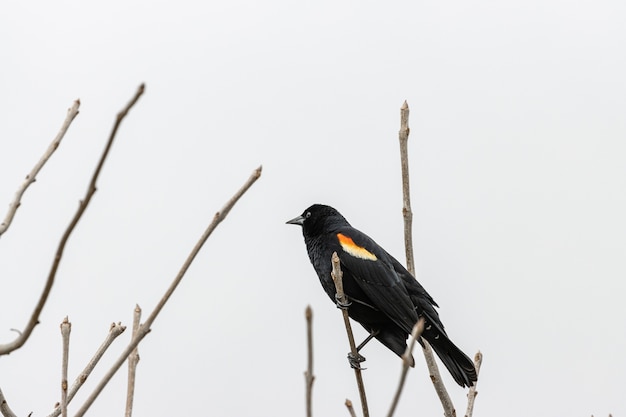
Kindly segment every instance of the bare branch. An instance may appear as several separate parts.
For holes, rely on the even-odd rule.
[[[410,202],[410,186],[408,156],[408,144],[409,129],[408,125],[409,109],[408,104],[405,100],[401,108],[401,126],[399,134],[401,162],[402,169],[403,201],[404,234],[407,269],[415,278],[416,276],[414,262],[412,238],[412,214]],[[424,345],[423,350],[426,361],[432,382],[444,409],[444,415],[447,417],[452,417],[456,416],[454,406],[444,385],[433,355],[432,349],[426,340],[423,340]]]
[[[138,352],[138,347],[136,347],[129,356],[128,359],[128,377],[127,396],[125,417],[131,417],[132,415],[133,402],[134,398],[135,378],[137,365],[140,359]],[[137,304],[134,310],[133,323],[132,338],[136,337],[140,327],[141,309]]]
[[[213,220],[194,247],[175,278],[144,324],[141,325],[137,333],[115,362],[111,368],[105,375],[75,415],[77,417],[83,416],[113,376],[136,347],[149,332],[154,321],[184,276],[187,270],[199,252],[203,245],[214,230],[224,219],[232,208],[241,197],[261,175],[262,168],[258,167],[246,182],[222,208],[220,211],[215,214]]]
[[[410,199],[410,188],[408,156],[408,139],[410,131],[408,124],[409,116],[409,109],[408,104],[405,100],[401,108],[401,125],[399,135],[401,163],[403,198],[403,206],[402,210],[405,226],[405,231],[404,235],[407,270],[413,274],[413,276],[417,278],[415,274],[414,260],[412,240],[412,213]]]
[[[17,417],[15,413],[11,410],[7,402],[1,389],[0,390],[0,413],[1,413],[3,417]]]
[[[34,328],[38,323],[41,312],[46,302],[55,279],[56,273],[62,257],[65,246],[70,236],[86,209],[96,191],[96,185],[100,172],[107,157],[118,129],[122,121],[132,107],[138,100],[144,91],[144,85],[141,84],[134,96],[124,109],[118,114],[108,141],[102,154],[99,162],[93,174],[84,199],[80,201],[78,209],[63,235],[59,244],[44,288],[37,304],[25,328],[19,336],[13,341],[7,344],[0,345],[0,355],[8,354],[15,350],[20,348],[28,339]]]
[[[389,411],[387,415],[388,417],[392,417],[399,401],[401,393],[403,389],[408,371],[411,365],[412,354],[416,340],[420,338],[424,328],[425,319],[421,316],[413,328],[410,339],[404,354],[402,356],[403,362],[400,380]]]
[[[67,409],[68,379],[67,375],[68,371],[69,351],[69,342],[71,330],[71,324],[68,320],[68,317],[66,316],[60,326],[62,337],[62,376],[61,389],[62,387],[61,396],[61,411],[62,417],[67,417]]]
[[[467,407],[465,417],[472,417],[475,399],[478,393],[476,389],[478,381],[476,381],[469,390],[467,395],[468,399]],[[476,370],[476,374],[478,378],[483,357],[482,353],[479,350],[474,357],[474,363]]]
[[[312,417],[312,388],[315,377],[313,374],[313,346],[312,323],[313,313],[309,304],[305,311],[305,315],[307,326],[307,369],[305,372],[305,381],[306,391],[305,395],[306,401],[306,413],[307,417]]]
[[[349,305],[349,301],[345,295],[343,288],[343,274],[340,265],[340,260],[336,252],[334,252],[331,259],[332,263],[332,271],[331,275],[336,288],[336,297],[339,306],[347,306],[341,309],[349,342],[351,354],[355,358],[359,356],[356,346],[349,318],[347,307]],[[361,368],[353,366],[361,401],[364,417],[368,417],[369,413],[366,395],[361,372]]]
[[[348,399],[346,399],[345,402],[345,406],[346,406],[351,417],[357,417],[355,411],[353,407],[352,401]]]
[[[84,369],[77,377],[68,393],[67,402],[70,403],[78,391],[80,389],[108,348],[117,337],[125,331],[126,327],[121,325],[120,323],[112,323],[106,338],[96,352]],[[61,408],[59,404],[52,413],[47,417],[58,417],[61,413]]]
[[[72,122],[79,112],[80,102],[79,100],[75,100],[72,106],[68,109],[66,117],[62,125],[60,130],[55,138],[49,146],[44,154],[34,167],[27,175],[15,194],[13,201],[9,205],[9,209],[2,223],[0,223],[0,236],[7,231],[21,203],[21,199],[27,188],[36,181],[36,176],[48,160],[58,147],[60,143]]]

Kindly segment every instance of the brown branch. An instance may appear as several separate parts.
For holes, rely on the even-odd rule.
[[[313,374],[313,346],[312,323],[313,313],[309,304],[305,311],[305,315],[307,326],[307,369],[305,372],[305,381],[306,391],[305,395],[306,403],[306,413],[307,417],[312,417],[312,388],[315,377]]]
[[[68,405],[79,390],[86,381],[90,374],[93,370],[108,348],[117,337],[125,331],[126,327],[121,325],[120,323],[112,323],[106,338],[83,370],[77,377],[68,393],[67,399]],[[48,417],[58,417],[61,413],[60,403]]]
[[[348,399],[346,399],[345,402],[345,406],[346,406],[351,417],[357,417],[353,407],[352,401]]]
[[[403,199],[404,234],[407,269],[414,277],[416,277],[414,263],[412,237],[412,214],[410,202],[410,186],[408,155],[408,143],[409,129],[408,125],[409,109],[408,104],[405,100],[401,108],[401,127],[399,132],[400,150],[402,171]],[[443,382],[433,355],[432,349],[426,340],[423,340],[424,346],[423,350],[430,376],[437,394],[442,404],[445,417],[455,417],[456,413],[452,402]]]
[[[468,400],[465,417],[472,417],[475,399],[478,393],[476,389],[478,381],[476,381],[470,388],[468,394],[467,393]],[[474,365],[476,369],[476,374],[478,378],[482,362],[483,356],[479,350],[474,357]]]
[[[412,354],[416,340],[420,338],[424,328],[425,319],[421,316],[415,325],[412,331],[409,343],[406,348],[405,352],[402,356],[403,362],[400,380],[389,411],[387,415],[388,417],[392,417],[399,401],[401,393],[403,389],[408,371],[411,365]]]
[[[17,417],[15,413],[12,411],[7,402],[1,389],[0,390],[0,413],[1,413],[3,417]]]
[[[336,298],[339,304],[345,306],[349,306],[349,301],[345,295],[343,288],[343,274],[341,270],[339,257],[336,252],[334,252],[331,259],[332,265],[332,271],[331,275],[336,288]],[[368,417],[369,413],[366,395],[361,372],[361,368],[353,366],[361,401],[363,413],[363,417]],[[351,354],[355,358],[359,356],[356,346],[349,318],[347,307],[341,309],[347,334],[349,342]]]
[[[67,242],[71,234],[81,218],[96,191],[96,184],[101,170],[107,157],[118,129],[122,121],[129,111],[138,100],[144,91],[143,83],[138,89],[135,95],[123,110],[118,114],[110,136],[89,184],[88,189],[84,198],[79,204],[77,211],[64,233],[59,244],[44,288],[37,304],[26,326],[19,336],[13,341],[7,344],[0,345],[0,355],[8,354],[15,350],[20,348],[29,338],[34,328],[38,323],[41,312],[48,298]]]
[[[67,375],[68,371],[69,353],[69,342],[71,330],[71,325],[66,315],[60,326],[62,337],[62,376],[61,389],[62,387],[61,396],[61,411],[62,417],[67,417],[67,408],[68,380]]]
[[[220,211],[215,214],[213,220],[207,228],[186,259],[179,272],[149,316],[145,323],[141,325],[137,333],[96,387],[75,415],[77,417],[83,416],[111,379],[135,348],[150,331],[151,326],[158,315],[175,290],[193,261],[208,238],[214,230],[225,218],[232,208],[241,197],[261,175],[261,166],[252,172],[252,174],[246,182],[222,208]]]
[[[140,359],[137,346],[128,357],[128,375],[127,396],[125,417],[131,417],[132,413],[136,375],[136,369]],[[138,331],[140,326],[141,312],[139,305],[134,308],[132,337],[136,337]]]
[[[60,143],[72,122],[79,112],[80,102],[79,100],[75,100],[72,106],[68,109],[66,117],[57,135],[41,158],[27,175],[15,194],[13,201],[9,205],[9,209],[4,219],[0,225],[0,236],[7,231],[21,203],[21,199],[27,188],[36,181],[36,176],[58,147]]]

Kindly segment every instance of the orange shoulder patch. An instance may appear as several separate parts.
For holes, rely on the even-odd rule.
[[[367,260],[376,261],[377,257],[366,249],[358,245],[349,237],[338,232],[337,236],[340,244],[345,252],[353,256],[358,258]]]

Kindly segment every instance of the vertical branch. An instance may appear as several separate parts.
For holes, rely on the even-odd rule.
[[[140,358],[138,352],[138,347],[136,347],[129,356],[128,359],[128,369],[127,396],[125,417],[131,417],[133,405],[135,384],[136,370]],[[133,320],[132,337],[136,337],[139,330],[141,315],[142,310],[137,304],[134,310]]]
[[[410,200],[410,188],[408,156],[408,139],[410,131],[408,124],[409,116],[409,108],[406,99],[401,108],[401,124],[399,134],[402,179],[403,201],[403,206],[402,210],[405,226],[404,239],[405,243],[406,265],[408,271],[415,276],[414,258],[412,240],[412,221],[413,215]]]
[[[68,390],[68,379],[67,375],[68,371],[69,351],[69,340],[71,329],[71,324],[68,320],[68,317],[66,316],[60,326],[62,337],[62,376],[61,389],[62,387],[61,396],[61,411],[62,417],[67,417],[67,406],[68,402],[67,398]]]
[[[310,305],[305,309],[305,315],[307,326],[307,369],[305,373],[306,395],[305,393],[306,403],[306,413],[307,417],[312,417],[312,391],[313,383],[315,378],[313,374],[313,363],[312,320],[313,314]]]
[[[409,343],[406,348],[405,352],[402,356],[403,362],[402,370],[400,380],[389,411],[387,415],[388,417],[392,417],[398,404],[401,393],[403,389],[408,371],[411,365],[411,360],[412,354],[416,340],[420,338],[424,328],[425,319],[421,316],[415,325],[412,331]]]
[[[343,288],[343,274],[340,267],[340,259],[335,251],[332,256],[332,271],[331,275],[337,291],[336,296],[339,306],[347,306],[341,308],[351,351],[352,357],[356,358],[358,355],[350,322],[347,308],[349,301],[345,295]],[[364,417],[369,417],[366,395],[361,372],[361,368],[353,366],[361,401]]]
[[[475,399],[477,395],[477,389],[476,391],[478,380],[470,387],[468,394],[467,393],[468,399],[467,407],[465,417],[472,417]],[[480,368],[482,363],[483,355],[479,350],[474,357],[474,363],[476,370],[476,375],[479,376]]]
[[[405,100],[401,108],[401,126],[399,134],[401,162],[402,170],[403,199],[404,235],[407,266],[407,270],[415,277],[415,273],[412,238],[412,214],[410,202],[410,196],[408,160],[408,145],[407,147],[409,132],[408,122],[409,110],[408,104]],[[426,340],[422,339],[424,344],[423,350],[430,376],[437,394],[442,404],[445,417],[452,417],[456,416],[454,406],[444,385],[433,355],[432,349]]]
[[[87,379],[107,349],[118,336],[125,331],[126,327],[120,324],[112,323],[106,338],[99,348],[80,374],[76,378],[71,388],[69,389],[67,401],[69,404]],[[61,408],[59,403],[52,413],[47,417],[58,417],[61,413]]]
[[[36,181],[36,176],[58,147],[60,143],[72,122],[79,112],[80,100],[75,100],[71,108],[68,109],[66,118],[63,123],[60,130],[41,158],[33,168],[27,175],[15,194],[13,201],[9,205],[9,209],[4,219],[0,225],[0,236],[8,229],[21,203],[21,199],[27,188]]]

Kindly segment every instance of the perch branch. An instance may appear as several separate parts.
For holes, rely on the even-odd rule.
[[[108,348],[117,337],[125,331],[126,327],[120,324],[112,323],[106,338],[82,372],[78,375],[71,388],[69,389],[67,402],[69,404],[95,367]],[[61,413],[61,408],[59,404],[55,409],[48,417],[58,417]]]
[[[214,230],[224,219],[236,203],[241,197],[261,175],[261,167],[258,167],[252,174],[246,182],[222,208],[220,211],[215,214],[212,221],[205,231],[188,256],[181,269],[163,296],[149,316],[145,323],[140,326],[137,333],[96,387],[75,415],[77,417],[83,416],[113,376],[136,347],[149,332],[154,321],[184,276],[187,270],[199,252],[203,245]]]
[[[138,347],[135,347],[128,358],[128,372],[127,395],[125,417],[132,417],[132,412],[134,397],[136,370],[140,358],[138,352]],[[140,326],[141,313],[142,311],[138,304],[134,309],[132,337],[136,337]]]
[[[420,338],[424,328],[425,319],[421,316],[415,325],[411,334],[409,343],[402,357],[403,361],[400,380],[389,411],[387,415],[388,417],[392,417],[399,401],[401,393],[403,389],[408,371],[411,365],[412,354],[416,340]]]
[[[41,158],[27,175],[15,194],[13,201],[9,205],[9,209],[4,219],[0,225],[0,236],[7,231],[10,226],[19,206],[21,205],[21,199],[27,188],[36,181],[36,176],[58,147],[60,143],[72,122],[79,112],[80,102],[79,100],[75,100],[72,106],[68,109],[66,117],[62,125],[60,130]]]
[[[349,301],[346,296],[343,289],[343,274],[340,265],[340,260],[336,252],[334,252],[331,259],[332,265],[332,271],[331,275],[336,288],[336,298],[340,305],[349,306]],[[363,411],[363,416],[368,417],[369,413],[368,408],[365,390],[362,377],[361,369],[358,367],[353,367],[355,374]],[[342,313],[352,356],[356,358],[358,354],[350,322],[347,308],[341,308]]]
[[[408,125],[409,111],[408,103],[405,101],[401,108],[401,124],[399,135],[402,174],[403,194],[403,202],[404,234],[407,269],[414,277],[416,276],[414,264],[412,237],[412,214],[410,202],[410,188],[408,156],[408,143],[409,129]],[[430,376],[437,394],[442,404],[445,417],[452,417],[456,416],[454,406],[444,385],[433,355],[432,349],[426,340],[423,340],[424,345],[423,350]]]
[[[67,417],[67,409],[68,379],[67,375],[68,371],[69,351],[69,342],[71,330],[71,324],[68,320],[67,315],[62,322],[60,326],[62,337],[62,376],[61,389],[62,387],[61,396],[61,411],[62,417]]]
[[[14,341],[8,343],[0,346],[0,355],[8,354],[15,350],[20,348],[29,338],[34,328],[38,323],[41,312],[47,300],[55,278],[65,246],[70,236],[86,209],[96,191],[96,185],[100,172],[107,157],[118,129],[122,121],[129,111],[138,100],[144,91],[143,83],[138,89],[135,95],[123,110],[118,113],[114,126],[107,143],[92,177],[84,199],[80,201],[78,209],[64,233],[59,244],[44,288],[37,304],[25,328]]]
[[[15,413],[12,411],[7,402],[1,389],[0,390],[0,413],[1,413],[3,417],[17,417]]]
[[[472,417],[475,399],[478,393],[476,389],[478,381],[476,381],[469,390],[468,395],[468,401],[466,410],[465,417]],[[480,368],[482,363],[483,355],[479,350],[474,357],[474,363],[476,370],[476,375],[479,376]]]
[[[315,377],[313,374],[313,344],[312,323],[313,313],[309,304],[305,311],[305,315],[307,326],[307,369],[305,372],[305,379],[306,391],[305,395],[306,401],[306,413],[307,417],[312,417],[312,390]]]

